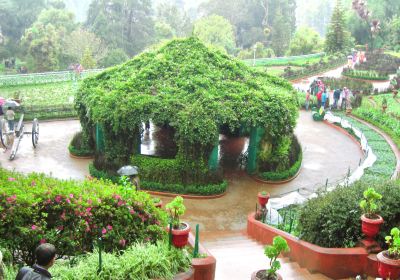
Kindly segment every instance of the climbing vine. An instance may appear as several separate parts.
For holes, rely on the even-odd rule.
[[[76,105],[85,134],[92,137],[89,142],[94,143],[94,124],[101,124],[105,130],[105,160],[112,160],[114,166],[126,162],[135,152],[135,147],[142,123],[150,120],[157,125],[167,125],[176,130],[175,137],[178,144],[178,157],[181,161],[200,160],[203,164],[212,148],[218,141],[219,128],[224,125],[233,130],[241,126],[250,127],[264,127],[271,138],[276,139],[292,134],[298,113],[296,96],[290,84],[285,80],[259,72],[248,67],[241,62],[221,52],[207,48],[196,38],[173,40],[156,50],[144,53],[121,65],[108,69],[97,75],[86,79],[77,93]]]

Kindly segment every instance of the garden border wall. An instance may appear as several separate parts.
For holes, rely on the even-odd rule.
[[[194,280],[214,280],[215,278],[216,262],[216,258],[204,247],[199,243],[199,253],[201,254],[205,254],[208,256],[204,258],[193,258],[192,261],[192,266],[194,270]],[[189,242],[190,246],[194,247],[195,243],[195,239],[192,233],[190,231],[189,238]]]
[[[358,275],[367,274],[377,278],[377,261],[375,255],[368,255],[366,249],[358,247],[356,248],[324,248],[304,241],[286,232],[280,230],[256,220],[254,212],[247,216],[247,233],[250,237],[263,244],[271,244],[275,236],[279,235],[286,239],[291,251],[285,255],[291,260],[296,262],[302,267],[306,268],[312,273],[321,273],[331,278],[336,279],[354,277]]]

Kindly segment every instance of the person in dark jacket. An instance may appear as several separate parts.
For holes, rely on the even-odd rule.
[[[33,265],[32,268],[26,267],[21,268],[16,277],[16,280],[48,280],[52,278],[51,273],[47,270],[54,264],[56,255],[56,250],[53,244],[45,243],[38,246],[35,251],[36,260],[36,264]]]
[[[341,94],[341,89],[336,89],[334,92],[334,100],[333,109],[337,109],[337,108]]]

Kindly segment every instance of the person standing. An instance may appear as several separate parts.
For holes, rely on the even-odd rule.
[[[8,122],[9,128],[10,131],[14,131],[14,125],[15,113],[10,106],[9,108],[8,106],[8,110],[6,112],[6,117]]]
[[[334,100],[333,109],[335,109],[336,110],[338,106],[339,101],[341,94],[341,89],[336,89],[334,92]]]
[[[33,268],[28,267],[24,267],[20,269],[17,275],[15,280],[49,280],[53,277],[48,270],[52,266],[53,266],[55,261],[56,255],[56,250],[53,244],[45,243],[38,246],[35,251],[36,263],[31,267]]]
[[[321,106],[322,102],[322,91],[319,91],[317,94],[318,110]]]
[[[308,111],[310,100],[310,94],[311,96],[310,91],[311,90],[307,90],[306,94],[305,107],[306,111]]]
[[[330,89],[328,90],[329,94],[329,108],[331,109],[333,108],[334,100],[334,90],[332,89]]]
[[[322,108],[325,108],[325,106],[327,99],[328,96],[326,91],[325,90],[322,94],[321,100]]]

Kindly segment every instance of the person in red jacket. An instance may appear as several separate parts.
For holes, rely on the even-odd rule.
[[[317,97],[316,95],[318,104],[318,109],[321,107],[322,103],[322,91],[321,90],[317,93]]]

